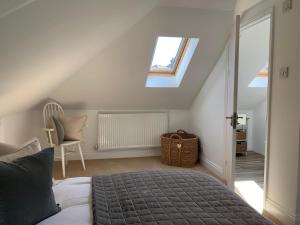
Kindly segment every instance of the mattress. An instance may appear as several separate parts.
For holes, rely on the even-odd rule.
[[[91,205],[91,177],[78,177],[76,178],[69,178],[53,186],[53,190],[55,197],[57,203],[61,205],[62,211],[37,224],[40,225],[89,225],[93,224],[92,212]]]
[[[265,224],[271,224],[245,203],[235,194],[227,190],[224,186],[214,179],[206,176],[200,173],[191,173],[169,172],[161,174],[158,171],[153,174],[158,179],[152,177],[148,172],[138,172],[99,177],[96,185],[104,186],[99,196],[94,201],[102,202],[95,207],[109,207],[111,213],[116,209],[113,205],[118,204],[123,207],[122,210],[124,213],[118,215],[125,220],[125,224],[133,224],[134,218],[127,215],[131,213],[137,213],[145,221],[142,223],[138,222],[135,224],[160,224],[171,224],[176,225],[195,224],[199,225],[208,224],[212,225],[217,224],[227,225],[237,224],[241,225],[246,224],[256,225]],[[60,204],[62,211],[55,215],[39,223],[38,225],[93,225],[93,217],[91,182],[91,177],[78,177],[76,178],[69,178],[53,186],[56,202]],[[194,214],[200,214],[206,223],[198,223]],[[234,220],[232,221],[224,222],[228,212]],[[101,216],[97,215],[99,218],[94,222],[97,224],[107,224],[101,220]],[[162,219],[164,221],[159,223],[153,222],[153,217]],[[173,218],[171,223],[164,219],[165,216]],[[141,196],[144,201],[138,200],[133,196]],[[129,201],[132,201],[134,208],[128,206]],[[171,204],[176,204],[176,208],[168,207]],[[155,199],[160,201],[161,205],[157,205]],[[187,224],[182,218],[188,217]],[[213,217],[208,220],[207,213]],[[141,195],[136,195],[138,190]],[[110,224],[118,223],[118,221],[115,221]],[[162,206],[166,211],[162,212]],[[132,218],[131,223],[127,219]],[[116,214],[111,217],[118,217]],[[162,193],[168,197],[163,197]],[[146,203],[146,208],[142,206]],[[246,221],[241,220],[246,217]],[[118,196],[119,199],[114,198]],[[202,180],[201,184],[198,183]]]
[[[119,174],[108,176],[100,176],[92,178],[92,196],[94,225],[125,225],[129,224],[133,225],[271,225],[272,223],[265,219],[239,197],[228,189],[214,178],[198,172],[160,171],[150,171],[148,172],[135,172]]]

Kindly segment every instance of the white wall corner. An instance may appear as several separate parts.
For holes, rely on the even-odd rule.
[[[266,211],[282,223],[282,224],[287,225],[296,225],[300,224],[300,215],[296,215],[295,213],[291,212],[288,210],[283,206],[277,202],[271,199],[268,197],[266,198],[265,208],[264,210]]]
[[[219,178],[224,179],[225,179],[224,168],[221,167],[223,166],[218,165],[215,163],[211,161],[206,157],[202,155],[201,154],[201,158],[200,160],[202,165],[208,169],[214,174],[218,176]]]

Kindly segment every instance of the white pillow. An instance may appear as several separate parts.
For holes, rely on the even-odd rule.
[[[37,138],[33,138],[33,139],[27,142],[19,148],[19,150],[14,153],[2,156],[0,156],[0,161],[9,162],[7,163],[14,161],[15,159],[30,155],[34,154],[40,151],[41,151],[41,146],[39,141]]]

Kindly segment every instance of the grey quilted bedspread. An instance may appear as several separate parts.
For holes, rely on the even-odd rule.
[[[272,223],[265,219],[236,195],[230,191],[224,186],[213,178],[198,172],[157,171],[151,172],[136,172],[119,174],[108,176],[97,176],[92,178],[93,217],[95,225],[122,225],[126,224],[145,225],[270,225]]]

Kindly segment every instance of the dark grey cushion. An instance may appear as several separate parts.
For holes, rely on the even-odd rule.
[[[53,119],[56,129],[57,134],[58,142],[59,145],[63,143],[64,139],[64,128],[61,122],[57,118],[53,117]]]
[[[53,148],[48,148],[36,154],[17,159],[11,163],[0,162],[0,224],[11,225],[30,225],[35,224],[56,213],[61,209],[56,205],[52,188],[52,174],[54,154]]]

